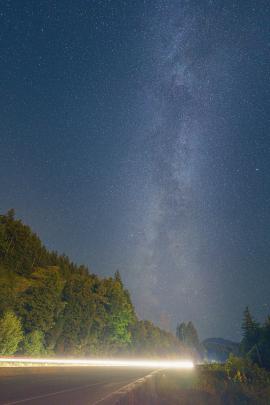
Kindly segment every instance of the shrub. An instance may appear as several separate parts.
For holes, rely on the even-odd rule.
[[[19,344],[23,338],[23,333],[21,323],[20,321],[13,312],[8,310],[4,314],[0,321],[0,354],[5,355],[10,355],[14,354],[17,350]]]

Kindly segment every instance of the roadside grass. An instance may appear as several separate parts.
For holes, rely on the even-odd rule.
[[[232,357],[226,364],[215,364],[211,365],[197,366],[195,370],[187,372],[172,370],[161,371],[156,378],[156,394],[159,399],[160,404],[178,405],[176,404],[186,405],[270,405],[270,374],[256,366],[241,360]]]

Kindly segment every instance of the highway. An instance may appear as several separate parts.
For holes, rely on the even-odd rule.
[[[0,375],[0,405],[24,404],[29,405],[91,405],[98,404],[102,405],[102,400],[106,398],[112,393],[132,382],[148,374],[154,370],[137,368],[119,367],[43,367],[31,368],[17,369],[11,370],[11,375]]]

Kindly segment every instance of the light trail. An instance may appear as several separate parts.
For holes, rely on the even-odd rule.
[[[100,360],[92,359],[66,359],[46,358],[48,359],[40,358],[17,358],[13,357],[11,358],[0,358],[0,365],[6,363],[12,363],[12,367],[17,366],[17,367],[25,365],[47,366],[51,365],[60,366],[92,366],[115,367],[145,368],[157,369],[156,368],[163,369],[194,369],[194,363],[189,360],[167,361],[145,360],[118,360],[104,359]]]

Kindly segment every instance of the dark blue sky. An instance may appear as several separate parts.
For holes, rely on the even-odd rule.
[[[242,312],[246,304],[260,321],[269,313],[270,257],[270,140],[269,136],[270,106],[270,32],[269,28],[270,10],[269,1],[196,1],[46,0],[13,0],[0,2],[0,65],[1,85],[0,156],[1,212],[13,206],[19,217],[32,226],[48,247],[66,253],[75,261],[88,265],[91,271],[106,276],[119,269],[130,291],[140,317],[151,319],[165,327],[174,329],[178,321],[193,320],[202,337],[219,336],[239,339]]]

